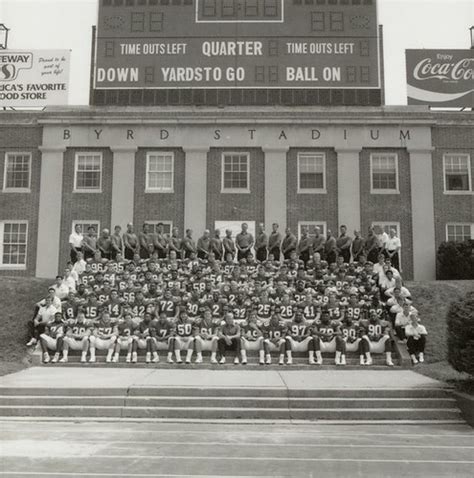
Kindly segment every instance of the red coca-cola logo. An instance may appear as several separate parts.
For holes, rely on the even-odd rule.
[[[473,60],[470,58],[464,58],[454,63],[447,61],[434,62],[432,58],[425,58],[416,65],[414,69],[414,78],[421,81],[432,79],[436,79],[453,81],[470,80],[474,79],[474,71],[472,65]]]

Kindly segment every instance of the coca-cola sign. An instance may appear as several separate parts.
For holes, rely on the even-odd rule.
[[[437,107],[474,107],[474,65],[473,50],[407,50],[406,54],[407,66],[408,104],[425,104]]]

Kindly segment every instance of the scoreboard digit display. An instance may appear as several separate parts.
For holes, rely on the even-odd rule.
[[[174,89],[380,89],[378,34],[376,0],[99,0],[99,17],[97,33],[94,86],[95,90]]]

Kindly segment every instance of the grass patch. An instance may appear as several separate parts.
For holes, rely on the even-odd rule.
[[[446,317],[451,302],[463,297],[470,291],[474,290],[474,281],[438,281],[436,282],[408,282],[407,286],[411,292],[414,300],[414,306],[418,309],[422,323],[427,327],[428,336],[425,359],[426,363],[415,368],[416,372],[447,383],[467,393],[474,393],[474,378],[464,373],[460,373],[453,369],[447,361],[447,332]]]
[[[1,313],[0,342],[2,346],[0,349],[0,375],[4,375],[10,373],[26,368],[29,364],[27,350],[25,345],[28,339],[26,324],[32,317],[35,303],[47,294],[47,289],[54,281],[49,279],[48,280],[22,277],[0,277],[0,307]]]

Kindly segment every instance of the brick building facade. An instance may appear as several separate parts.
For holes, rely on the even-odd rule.
[[[65,266],[68,256],[68,237],[75,223],[90,224],[102,229],[133,222],[139,228],[145,222],[164,222],[167,227],[192,228],[196,237],[206,228],[236,226],[244,220],[254,226],[263,222],[269,231],[272,222],[279,222],[281,230],[288,226],[298,235],[304,225],[337,232],[342,223],[365,234],[371,225],[396,229],[402,241],[402,267],[405,278],[435,279],[436,249],[442,241],[474,238],[474,121],[471,112],[432,112],[422,107],[333,108],[311,107],[234,107],[93,108],[85,107],[27,113],[4,111],[0,119],[0,275],[18,274],[52,277]]]

